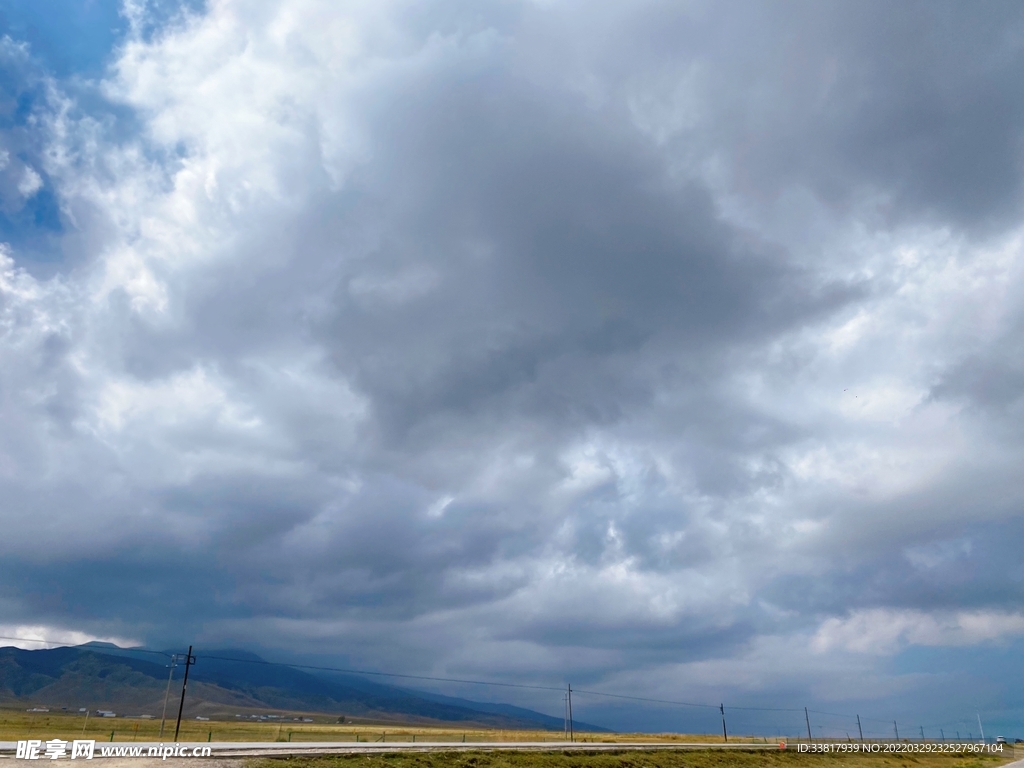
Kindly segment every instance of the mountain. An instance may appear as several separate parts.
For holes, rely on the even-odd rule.
[[[457,723],[509,729],[562,729],[562,720],[524,708],[459,699],[376,683],[354,675],[332,674],[315,675],[289,666],[270,663],[246,650],[226,649],[195,652],[197,663],[190,668],[186,716],[235,713],[246,710],[265,709],[326,713],[390,721]],[[82,646],[40,650],[0,648],[0,699],[17,699],[56,706],[103,708],[160,714],[168,677],[169,655],[142,649],[126,649],[105,643],[90,643]],[[178,667],[171,693],[179,691],[182,668]],[[584,730],[606,730],[581,723],[578,727]]]
[[[549,730],[562,730],[564,723],[563,719],[546,715],[512,705],[497,703],[480,702],[454,698],[436,694],[424,693],[420,694],[425,698],[442,703],[448,703],[461,702],[470,706],[476,710],[492,714],[501,715],[517,718],[535,720]],[[577,730],[600,732],[609,730],[601,727],[575,721]]]

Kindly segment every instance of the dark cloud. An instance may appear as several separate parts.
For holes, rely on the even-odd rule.
[[[887,226],[923,221],[985,233],[1015,226],[1021,210],[1024,103],[1015,84],[1024,73],[1020,36],[1024,17],[1014,3],[992,3],[982,15],[962,5],[913,2],[894,7],[881,3],[794,3],[781,8],[770,4],[730,4],[683,15],[670,5],[651,4],[631,18],[623,46],[642,63],[619,74],[624,88],[672,99],[689,66],[697,67],[692,88],[699,98],[682,106],[701,112],[695,128],[674,134],[684,153],[696,139],[701,150],[726,157],[734,189],[756,202],[767,203],[793,185],[806,185],[828,205],[847,210],[865,201],[876,207],[876,225]]]
[[[650,400],[654,384],[643,359],[658,355],[670,367],[695,367],[732,345],[748,344],[843,301],[843,287],[816,289],[812,276],[798,273],[773,253],[746,247],[717,217],[708,193],[696,186],[672,184],[649,147],[610,116],[592,112],[573,93],[537,92],[511,77],[486,76],[470,82],[416,81],[408,87],[415,97],[390,106],[378,131],[380,161],[363,167],[355,191],[367,200],[343,220],[357,232],[367,220],[384,233],[375,250],[357,254],[334,299],[339,314],[322,332],[337,364],[372,399],[382,427],[401,436],[430,419],[446,430],[450,419],[481,419],[491,410],[512,421],[526,418],[550,426],[613,423]],[[402,278],[425,288],[423,295],[389,308],[359,297],[360,285]],[[429,265],[430,275],[415,273],[421,265]]]

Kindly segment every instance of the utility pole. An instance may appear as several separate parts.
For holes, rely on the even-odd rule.
[[[897,742],[899,741],[898,727],[897,724],[896,720],[894,720],[894,729]]]
[[[859,718],[859,714],[857,714],[857,721],[860,740],[863,744],[864,739],[863,734],[860,717]]]
[[[567,738],[569,737],[569,698],[567,694],[563,693],[562,696],[562,737]]]
[[[171,657],[171,661],[169,667],[169,675],[165,693],[159,738],[163,738],[164,731],[167,705],[173,672],[177,659],[177,654],[173,654]]]
[[[190,645],[186,659],[183,683],[175,733],[174,741],[177,742],[179,733],[182,714],[186,691],[188,677],[190,666],[195,663],[195,658],[192,654],[192,646]]]
[[[567,697],[569,716],[569,729],[570,741],[574,743],[574,729],[571,699],[571,684],[567,684],[568,689],[567,693]]]
[[[813,738],[809,721],[808,709],[805,706],[805,719],[806,723],[809,742],[813,742]]]
[[[724,713],[724,703],[720,703],[720,709],[722,720],[723,736],[724,742],[728,742],[725,714]]]

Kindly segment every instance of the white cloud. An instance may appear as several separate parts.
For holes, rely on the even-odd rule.
[[[1024,614],[999,611],[946,611],[928,612],[920,610],[880,608],[854,611],[844,618],[833,617],[826,620],[820,625],[811,642],[811,646],[818,654],[836,649],[866,654],[891,655],[911,646],[969,646],[987,642],[1007,640],[1024,635]]]
[[[18,190],[21,195],[27,199],[32,197],[42,188],[43,184],[42,178],[33,168],[26,166],[21,179],[18,184]]]
[[[901,133],[858,122],[877,111],[834,107],[838,122],[802,134],[825,110],[803,102],[849,98],[848,73],[870,71],[882,57],[840,23],[851,64],[818,58],[813,20],[768,15],[749,28],[712,4],[696,15],[656,3],[586,12],[562,3],[466,7],[446,3],[215,0],[146,38],[144,4],[126,5],[133,29],[99,89],[138,121],[139,134],[125,136],[53,86],[37,119],[47,150],[24,171],[22,196],[53,184],[66,230],[56,237],[68,256],[54,277],[33,276],[16,248],[0,253],[0,465],[7,554],[71,570],[82,585],[105,567],[150,574],[144,587],[157,594],[189,555],[195,593],[218,595],[190,625],[246,637],[250,626],[281,646],[329,637],[399,665],[572,667],[642,687],[667,668],[709,691],[718,680],[750,691],[780,683],[770,661],[813,648],[816,673],[843,668],[842,656],[884,656],[913,645],[969,646],[1022,635],[1013,595],[997,610],[876,607],[817,622],[850,604],[849,580],[873,573],[898,584],[921,578],[940,592],[982,578],[949,563],[1009,562],[997,535],[974,539],[964,523],[1006,531],[1019,523],[1021,438],[1015,417],[989,418],[987,397],[943,385],[958,366],[1012,360],[1024,302],[1020,221],[981,236],[931,187],[888,176],[895,164],[841,154],[864,145],[886,155]],[[809,65],[785,69],[760,42],[780,27],[804,36]],[[186,618],[148,614],[149,594],[135,604],[156,638],[178,629]],[[123,606],[92,596],[84,610],[113,621]],[[1017,379],[1000,368],[975,388],[1002,381],[1012,407]],[[913,93],[928,93],[933,70],[908,73]],[[888,93],[891,78],[878,78],[853,93]],[[919,172],[947,169],[948,152]],[[39,530],[69,534],[56,548]],[[670,29],[684,42],[653,46]],[[912,187],[922,200],[897,204]]]
[[[115,644],[122,647],[131,647],[140,645],[139,641],[123,636],[102,636],[76,630],[70,630],[58,627],[39,625],[0,625],[0,644],[31,650],[56,646],[79,645],[95,641]]]

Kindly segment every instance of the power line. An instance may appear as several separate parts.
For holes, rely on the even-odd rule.
[[[353,668],[345,668],[270,661],[259,659],[246,659],[199,654],[195,654],[194,658],[326,672],[438,682],[499,687],[531,690],[564,692],[564,688],[551,686],[503,682],[386,672]],[[574,693],[602,697],[649,703],[717,710],[722,709],[723,705],[651,698],[583,689],[574,689]],[[800,708],[730,706],[729,710],[746,711],[795,713],[805,711]],[[59,641],[8,636],[0,636],[0,640],[11,640],[66,647],[83,647]],[[139,653],[159,655],[170,659],[174,656],[168,652],[138,648],[118,649],[119,653]],[[806,710],[816,714],[853,720],[857,715],[811,710]],[[891,721],[863,716],[863,720],[887,724]],[[101,648],[85,648],[100,653],[105,651]]]
[[[857,717],[855,714],[849,714],[828,712],[809,709],[809,712],[822,715],[844,718],[848,719]],[[865,721],[869,721],[888,724],[892,721],[866,717],[861,718]]]
[[[260,659],[245,659],[196,654],[197,658],[274,666],[362,675],[392,677],[437,682],[444,682],[553,691],[563,691],[560,687],[520,684],[453,678],[384,672],[351,668],[341,668],[268,661]],[[82,647],[59,641],[53,641],[30,638],[0,636],[2,639],[41,643],[66,647]],[[122,652],[135,652],[157,654],[172,659],[172,653],[142,649],[118,649]]]
[[[39,643],[61,647],[78,648],[84,648],[102,653],[103,649],[99,648],[89,647],[85,644],[74,644],[63,641],[48,640],[36,638],[30,638],[7,636],[0,635],[0,640],[11,640],[25,642]],[[172,654],[160,651],[138,648],[122,648],[118,647],[118,653],[143,653],[159,655],[171,658]]]
[[[369,675],[410,679],[438,682],[445,682],[530,689],[552,691],[564,691],[561,687],[545,686],[450,678],[375,671],[346,668],[341,668],[295,664],[284,662],[273,662],[260,659],[241,659],[197,654],[197,658],[287,667],[299,669],[306,669],[363,675]]]
[[[563,691],[561,687],[508,683],[467,679],[429,676],[373,671],[349,668],[341,668],[296,664],[285,662],[275,662],[259,659],[243,659],[203,655],[198,655],[199,658],[276,666],[353,674],[392,677],[438,682],[444,682],[550,691]],[[654,703],[701,708],[719,709],[720,705],[650,698],[609,693],[584,689],[573,689],[574,693]],[[776,712],[799,712],[803,709],[739,706],[730,706],[729,710]]]
[[[444,682],[553,691],[563,691],[561,687],[508,683],[456,678],[451,678],[373,671],[349,668],[340,668],[267,661],[260,659],[241,659],[215,656],[201,655],[199,658],[276,666],[363,675],[369,675],[404,678],[438,682]],[[719,709],[718,705],[640,697],[581,689],[573,689],[575,693],[655,703],[702,708]],[[742,707],[729,707],[733,710],[783,712],[797,712],[802,710],[790,708]]]
[[[697,703],[669,700],[665,700],[650,698],[608,693],[575,688],[574,692],[581,694],[585,694],[606,697],[673,705],[703,708],[719,709],[719,705]]]

